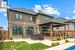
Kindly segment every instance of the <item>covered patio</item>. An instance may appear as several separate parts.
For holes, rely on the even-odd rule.
[[[63,23],[59,23],[57,22],[52,21],[47,23],[42,24],[38,25],[40,26],[40,34],[41,32],[44,36],[49,37],[50,37],[63,36],[67,35],[66,26],[67,25]],[[60,31],[59,27],[63,27],[62,31],[61,29]],[[55,29],[56,27],[56,31]],[[59,29],[59,30],[58,31],[58,29]]]

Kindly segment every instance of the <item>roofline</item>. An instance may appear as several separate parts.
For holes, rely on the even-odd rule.
[[[41,24],[49,24],[47,23],[52,24],[50,23],[55,24],[64,24],[66,23],[62,23],[50,21],[51,22],[43,23]],[[41,25],[40,23],[39,25]]]
[[[63,23],[55,22],[51,21],[51,22],[40,24],[39,25],[39,26],[47,24],[58,24],[58,26],[56,27],[62,26],[67,24]],[[54,25],[54,27],[55,27],[55,26]]]
[[[51,18],[55,18],[54,17],[44,14],[40,13],[37,13],[36,15],[40,15],[38,14],[43,15]]]
[[[15,10],[8,8],[8,10],[10,10],[23,13],[31,15],[36,16],[40,14],[46,16],[47,17],[54,18],[54,17],[44,14],[40,13],[32,14],[24,12],[23,12],[16,10]]]
[[[19,12],[31,15],[35,15],[33,14],[32,14],[24,12],[18,11],[19,10],[8,9],[9,10]]]
[[[71,20],[68,21],[64,23],[71,23],[69,22],[74,23],[75,23],[75,22],[71,21]]]

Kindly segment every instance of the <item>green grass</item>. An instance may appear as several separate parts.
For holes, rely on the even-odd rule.
[[[51,47],[46,45],[45,45],[41,43],[34,43],[36,44],[31,44],[31,46],[32,50],[41,50]]]
[[[39,43],[29,44],[25,42],[3,42],[5,43],[0,43],[0,50],[43,50],[50,47],[50,46],[45,45],[41,43]]]

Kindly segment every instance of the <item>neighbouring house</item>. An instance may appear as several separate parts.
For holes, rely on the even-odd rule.
[[[9,39],[9,37],[8,30],[4,30],[3,27],[0,27],[0,40],[4,40]]]
[[[70,37],[74,37],[75,39],[75,19],[71,19],[73,20],[70,20],[66,22],[65,23],[69,24],[65,27],[69,28],[66,30],[68,30],[67,33]]]
[[[17,38],[30,38],[35,37],[37,39],[44,38],[44,36],[49,36],[47,37],[52,36],[57,36],[57,35],[56,31],[57,32],[61,33],[61,36],[65,36],[64,35],[69,33],[66,32],[69,32],[68,27],[68,23],[67,25],[68,20],[62,18],[58,18],[56,19],[53,17],[49,15],[47,15],[43,13],[35,13],[34,11],[22,8],[14,8],[6,10],[9,12],[7,12],[8,18],[8,25],[9,29],[8,27],[9,37],[10,39]],[[74,31],[73,29],[72,31]],[[58,35],[59,37],[59,34]]]
[[[61,22],[67,24],[65,25],[60,27],[57,29],[62,31],[60,32],[63,32],[69,35],[69,37],[75,37],[75,19],[70,20],[62,18],[56,18],[56,21]],[[65,27],[65,32],[64,30]]]

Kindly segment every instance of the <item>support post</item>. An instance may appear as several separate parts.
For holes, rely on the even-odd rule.
[[[69,21],[68,24],[68,29],[67,33],[69,36]]]
[[[52,38],[53,32],[53,24],[51,22],[50,27],[50,34]]]
[[[64,25],[64,30],[66,35],[67,34],[66,31],[66,25]]]

